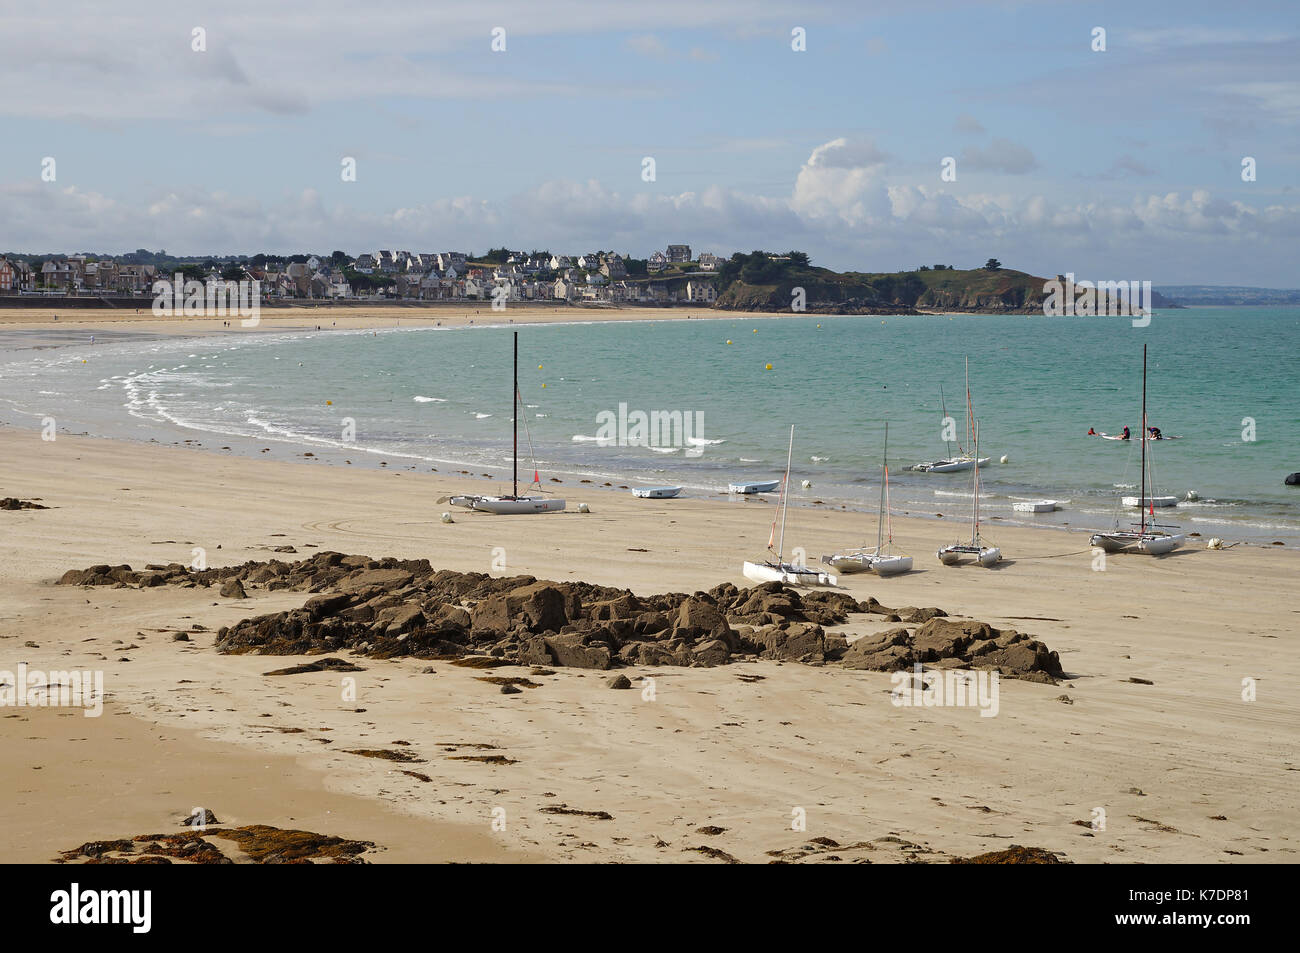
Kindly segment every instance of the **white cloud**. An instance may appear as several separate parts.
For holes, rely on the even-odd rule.
[[[130,202],[76,188],[30,182],[0,187],[0,206],[6,210],[4,242],[14,251],[126,251],[143,246],[187,254],[362,250],[379,247],[480,249],[501,244],[571,251],[610,246],[639,255],[674,240],[726,254],[736,250],[804,248],[821,264],[850,270],[892,270],[925,262],[979,263],[992,254],[1009,266],[1048,275],[1071,270],[1079,274],[1139,273],[1173,284],[1215,275],[1240,283],[1285,284],[1291,267],[1289,250],[1300,233],[1300,205],[1252,205],[1203,190],[1142,194],[1118,202],[1094,195],[1067,202],[1028,192],[962,192],[889,174],[885,156],[874,144],[835,139],[812,149],[785,197],[762,196],[720,186],[671,194],[642,191],[619,192],[598,181],[552,180],[503,198],[457,196],[378,211],[329,204],[314,190],[301,191],[269,204],[250,197],[188,188],[160,189],[146,202]]]

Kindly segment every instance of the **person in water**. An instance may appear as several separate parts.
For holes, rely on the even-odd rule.
[[[1159,440],[1163,439],[1162,431],[1158,427],[1150,426],[1148,428],[1150,439]]]

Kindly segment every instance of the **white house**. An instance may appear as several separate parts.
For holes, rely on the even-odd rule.
[[[717,297],[716,288],[709,282],[691,281],[686,284],[686,300],[693,303],[713,304]]]

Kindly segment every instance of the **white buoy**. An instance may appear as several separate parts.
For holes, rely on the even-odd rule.
[[[812,486],[812,481],[804,479],[801,484],[803,489],[810,489]]]
[[[450,524],[454,522],[451,512],[443,512],[441,515],[441,522]]]
[[[587,503],[579,503],[576,510],[580,513],[589,513],[590,511],[589,507]]]
[[[1224,548],[1223,539],[1215,537],[1207,541],[1206,548],[1212,550],[1219,550]]]
[[[1009,464],[1009,455],[1003,455],[1000,459],[1000,464]]]

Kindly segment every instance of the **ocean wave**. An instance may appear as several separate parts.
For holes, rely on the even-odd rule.
[[[447,402],[446,399],[440,398],[416,395],[412,398],[414,402],[422,403],[433,402]]]
[[[698,437],[688,437],[686,442],[694,446],[719,445],[726,443],[726,439],[710,439]]]
[[[489,418],[494,415],[490,413],[481,413],[475,412],[474,416],[478,419],[482,419]]]
[[[616,439],[612,437],[607,437],[591,436],[579,434],[571,436],[572,442],[592,442],[604,445],[611,445],[616,443]]]

